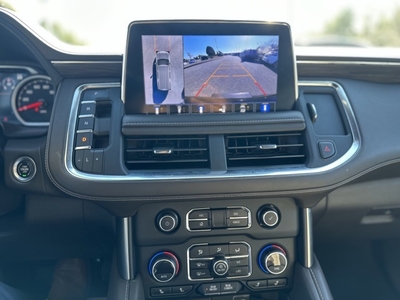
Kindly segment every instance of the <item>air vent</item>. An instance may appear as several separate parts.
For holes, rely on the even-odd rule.
[[[125,165],[130,170],[160,170],[183,169],[202,169],[210,167],[209,158],[209,148],[208,137],[204,135],[192,135],[188,136],[136,136],[126,137],[125,142]]]
[[[237,167],[246,167],[286,165],[301,164],[305,163],[305,151],[301,133],[294,132],[296,133],[250,134],[245,134],[225,135],[225,143],[228,168]]]

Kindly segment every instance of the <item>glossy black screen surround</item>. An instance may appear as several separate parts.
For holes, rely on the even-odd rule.
[[[297,95],[297,88],[296,83],[297,77],[294,58],[293,47],[289,25],[282,23],[276,23],[236,21],[189,21],[146,21],[132,22],[128,29],[128,33],[126,53],[124,59],[124,70],[122,96],[125,102],[125,114],[143,114],[152,113],[154,108],[145,104],[145,90],[143,64],[143,52],[142,37],[152,35],[158,36],[167,35],[234,35],[253,36],[257,35],[266,36],[279,36],[279,56],[277,72],[278,77],[276,103],[276,110],[280,111],[291,110],[296,99]]]

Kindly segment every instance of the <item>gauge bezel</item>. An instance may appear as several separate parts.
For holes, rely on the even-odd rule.
[[[11,104],[13,113],[20,123],[24,125],[25,126],[47,126],[51,123],[49,122],[28,122],[23,119],[19,113],[17,107],[17,96],[23,86],[28,82],[32,80],[41,79],[50,81],[54,88],[54,84],[53,84],[51,79],[49,76],[41,75],[32,75],[34,76],[29,76],[25,78],[16,85],[12,94],[12,102]]]

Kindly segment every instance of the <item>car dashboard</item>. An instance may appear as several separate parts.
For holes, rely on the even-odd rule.
[[[393,198],[381,197],[378,190],[371,190],[366,199],[382,198],[381,202],[363,201],[363,188],[370,183],[380,182],[389,193],[397,193],[400,171],[399,98],[400,86],[397,74],[400,67],[399,60],[297,55],[297,79],[298,97],[290,110],[262,113],[254,107],[232,109],[231,113],[216,113],[185,115],[168,113],[126,114],[126,100],[122,101],[124,56],[116,55],[66,53],[46,43],[9,11],[0,10],[0,38],[4,43],[0,50],[0,111],[4,198],[0,207],[1,255],[12,260],[81,255],[80,246],[86,243],[86,257],[109,257],[111,264],[103,299],[210,299],[214,300],[275,299],[333,299],[330,290],[314,252],[314,241],[337,235],[354,221],[343,205],[329,212],[327,199],[335,196],[345,202],[356,198],[352,208],[367,222],[383,215],[386,208],[398,205]],[[366,234],[370,230],[356,221],[353,229],[356,234]],[[33,235],[33,245],[16,238],[21,235]],[[381,230],[397,236],[389,221]],[[67,241],[49,238],[64,233]],[[25,246],[36,250],[14,250]],[[167,81],[162,88],[171,89]],[[321,225],[313,229],[318,220]],[[197,105],[190,108],[194,113]]]

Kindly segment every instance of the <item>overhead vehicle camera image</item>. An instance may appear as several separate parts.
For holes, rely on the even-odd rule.
[[[183,36],[185,61],[191,62],[195,58],[195,63],[186,64],[184,69],[185,87],[184,95],[186,101],[196,101],[199,97],[204,101],[207,97],[211,103],[217,99],[224,99],[230,101],[239,101],[245,99],[257,100],[264,101],[277,93],[277,71],[268,64],[264,63],[263,59],[268,53],[273,52],[278,53],[279,49],[279,36]]]
[[[166,91],[171,89],[171,71],[170,60],[170,56],[169,52],[165,51],[158,51],[156,57],[156,66],[157,84],[157,88],[160,90]]]
[[[182,41],[182,36],[156,36],[142,36],[143,66],[146,104],[150,105],[167,104],[183,104],[182,93],[183,88]]]

